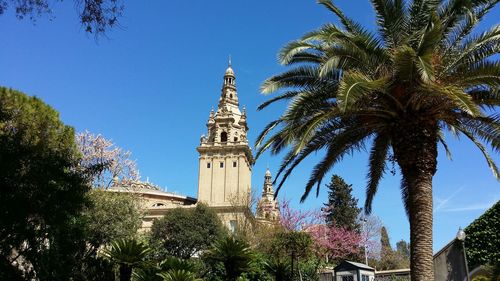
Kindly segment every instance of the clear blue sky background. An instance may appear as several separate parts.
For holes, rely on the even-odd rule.
[[[0,85],[14,88],[39,97],[59,111],[63,121],[81,131],[87,129],[112,139],[116,144],[133,152],[133,158],[137,159],[142,176],[172,191],[197,196],[197,148],[200,135],[206,133],[206,123],[210,109],[217,106],[224,71],[227,65],[227,58],[231,53],[236,74],[240,103],[247,106],[251,142],[263,127],[284,109],[284,103],[259,112],[254,109],[267,98],[259,93],[259,85],[268,77],[285,69],[276,62],[276,53],[284,44],[325,23],[336,20],[331,14],[313,1],[173,1],[127,1],[121,27],[110,32],[107,39],[95,40],[85,34],[79,24],[73,1],[67,0],[54,6],[54,19],[41,18],[35,23],[17,20],[10,10],[0,18]],[[459,226],[466,226],[500,198],[500,187],[477,150],[464,139],[461,143],[450,139],[450,145],[454,153],[454,161],[449,161],[440,150],[438,171],[434,180],[435,218],[434,223],[435,251],[440,248],[455,236]],[[388,228],[392,244],[401,239],[409,240],[409,226],[401,201],[399,189],[399,175],[389,175],[382,182],[374,203],[374,213],[379,216]],[[287,183],[279,197],[292,198],[295,206],[302,208],[320,207],[326,199],[326,189],[322,188],[319,198],[312,196],[303,204],[297,203],[312,166],[319,158],[312,158],[299,167]],[[354,186],[354,195],[363,203],[367,155],[360,153],[338,165],[332,172],[339,174]],[[338,5],[345,9],[346,13],[370,28],[374,29],[374,16],[368,0],[337,0]],[[260,193],[265,169],[268,164],[274,173],[281,158],[264,155],[253,168],[253,188]],[[481,28],[499,23],[500,11],[498,6],[486,19]],[[496,162],[500,164],[499,157],[495,155]]]

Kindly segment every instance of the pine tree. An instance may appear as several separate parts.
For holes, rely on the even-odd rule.
[[[327,224],[331,226],[340,227],[350,230],[360,231],[360,226],[357,220],[361,209],[357,207],[358,200],[352,196],[352,185],[347,184],[339,175],[333,175],[330,183],[326,186],[329,190],[328,195],[328,203],[325,204],[326,220]]]

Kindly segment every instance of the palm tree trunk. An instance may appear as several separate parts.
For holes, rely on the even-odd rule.
[[[411,278],[412,281],[434,281],[433,264],[433,209],[432,180],[436,171],[437,163],[437,126],[423,123],[412,120],[394,134],[393,143],[394,152],[397,162],[400,167],[403,178],[402,183],[402,191],[409,217],[410,224]]]
[[[131,280],[132,272],[132,267],[128,266],[129,265],[121,264],[119,268],[120,277],[120,281],[129,281]]]

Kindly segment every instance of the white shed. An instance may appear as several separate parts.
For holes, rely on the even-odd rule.
[[[335,275],[335,281],[373,281],[375,278],[375,269],[367,265],[355,262],[349,261],[344,261],[334,268]]]

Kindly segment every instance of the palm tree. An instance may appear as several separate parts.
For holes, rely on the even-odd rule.
[[[194,273],[196,269],[195,265],[191,261],[187,260],[180,259],[175,257],[168,257],[160,262],[156,264],[151,262],[142,264],[139,269],[134,269],[133,276],[133,281],[160,281],[166,278],[175,278],[172,280],[185,280],[181,278],[191,278],[187,275],[192,274],[194,279]]]
[[[267,262],[266,262],[264,266],[266,270],[267,271],[273,276],[275,281],[283,281],[290,280],[291,272],[291,268],[290,264],[286,262],[279,259],[272,259]]]
[[[113,241],[110,248],[104,250],[103,255],[113,262],[119,265],[120,281],[131,281],[132,272],[133,268],[138,266],[142,264],[144,260],[151,250],[147,245],[134,239],[118,239],[120,240]]]
[[[224,265],[226,277],[226,281],[234,281],[244,272],[249,270],[253,261],[254,256],[247,243],[246,243],[231,236],[219,240],[214,243],[213,247],[209,250],[207,254],[210,259],[220,262]]]
[[[302,197],[302,202],[316,185],[317,193],[323,178],[333,166],[345,156],[369,146],[369,163],[367,179],[365,210],[369,214],[379,182],[386,171],[387,161],[397,163],[402,174],[401,190],[410,223],[412,280],[433,280],[432,257],[432,181],[437,165],[438,142],[450,154],[444,138],[446,132],[469,139],[479,148],[495,177],[499,177],[497,167],[488,154],[486,143],[497,153],[500,147],[500,115],[494,112],[500,103],[500,62],[491,56],[500,53],[500,26],[496,26],[479,35],[473,35],[473,29],[500,0],[371,0],[377,19],[378,32],[371,32],[347,16],[329,0],[319,0],[321,4],[331,11],[340,21],[340,25],[328,24],[286,45],[279,54],[280,64],[291,66],[289,70],[265,80],[260,91],[264,93],[280,92],[278,96],[271,98],[258,108],[262,109],[277,101],[289,100],[288,108],[278,119],[269,123],[257,139],[258,156],[268,149],[275,155],[287,149],[278,173],[279,180],[278,191],[297,165],[310,155],[324,150],[324,157],[314,166]]]
[[[194,264],[189,260],[186,260],[174,257],[168,257],[159,263],[159,268],[164,271],[175,270],[179,270],[177,271],[183,270],[189,272],[195,272],[196,269]]]
[[[159,276],[163,278],[164,281],[198,281],[202,279],[196,279],[193,273],[185,270],[169,270],[169,271],[162,273],[158,274]]]

